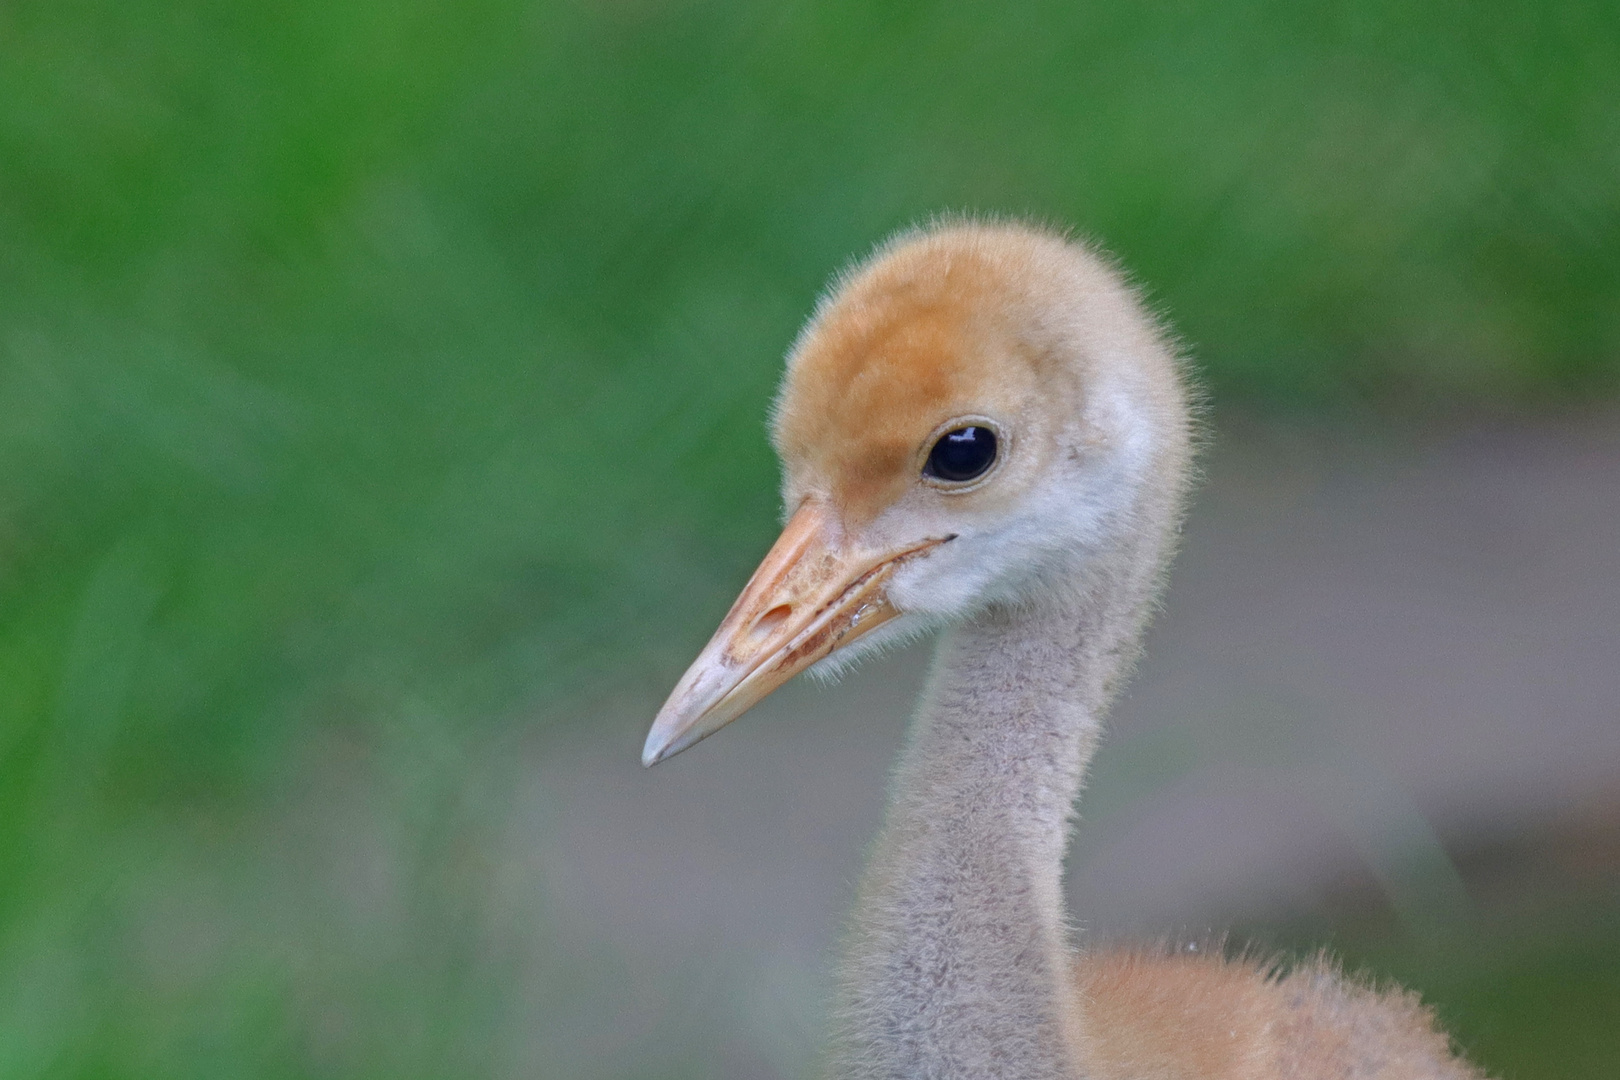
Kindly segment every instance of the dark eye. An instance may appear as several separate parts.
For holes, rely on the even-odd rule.
[[[981,476],[994,463],[997,450],[996,436],[988,427],[968,426],[948,432],[939,439],[930,451],[923,473],[929,477],[949,482],[965,482]]]

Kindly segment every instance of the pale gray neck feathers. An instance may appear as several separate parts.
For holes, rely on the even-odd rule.
[[[1062,861],[1076,798],[1114,685],[1133,657],[1161,552],[1137,550],[1093,561],[1087,589],[1049,594],[1038,605],[993,612],[949,632],[940,643],[925,694],[895,778],[893,799],[863,882],[840,970],[841,991],[833,1075],[842,1080],[990,1077],[1075,1078],[1081,1040],[1061,887]]]

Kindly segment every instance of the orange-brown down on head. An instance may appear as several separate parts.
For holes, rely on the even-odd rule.
[[[1062,240],[1024,228],[964,224],[900,239],[855,271],[816,313],[792,353],[774,421],[775,444],[783,460],[809,491],[836,504],[845,521],[858,527],[897,499],[915,479],[925,441],[946,420],[995,412],[1009,417],[1027,413],[1044,385],[1059,376],[1035,313],[1042,272],[1074,258]]]

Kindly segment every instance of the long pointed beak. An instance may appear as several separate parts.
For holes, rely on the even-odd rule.
[[[899,614],[887,598],[886,585],[897,566],[934,548],[952,537],[929,540],[901,550],[881,552],[866,551],[848,541],[833,510],[823,504],[807,501],[795,513],[706,646],[676,686],[653,723],[643,748],[642,763],[648,767],[684,750],[732,721],[802,670]]]

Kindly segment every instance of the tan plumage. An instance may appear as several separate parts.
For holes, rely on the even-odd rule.
[[[1188,398],[1173,350],[1118,275],[1092,252],[1044,231],[1013,224],[953,223],[901,237],[846,277],[818,309],[792,352],[773,421],[790,518],[780,539],[655,721],[642,758],[650,765],[716,731],[799,670],[926,630],[943,629],[934,667],[894,781],[891,804],[860,890],[842,960],[833,1065],[835,1076],[1128,1080],[1468,1080],[1479,1075],[1458,1061],[1412,994],[1372,991],[1317,961],[1282,975],[1253,962],[1187,952],[1077,952],[1062,908],[1061,871],[1076,799],[1106,709],[1133,660],[1177,532],[1192,457]]]
[[[1415,995],[1399,989],[1380,991],[1344,976],[1330,961],[1321,957],[1285,972],[1251,960],[1228,960],[1219,955],[1108,950],[1078,958],[1079,1008],[1091,1035],[1082,1074],[1097,1080],[1177,1080],[1196,1077],[1205,1080],[1330,1080],[1368,1077],[1473,1080],[1480,1075],[1453,1055],[1447,1038]]]

